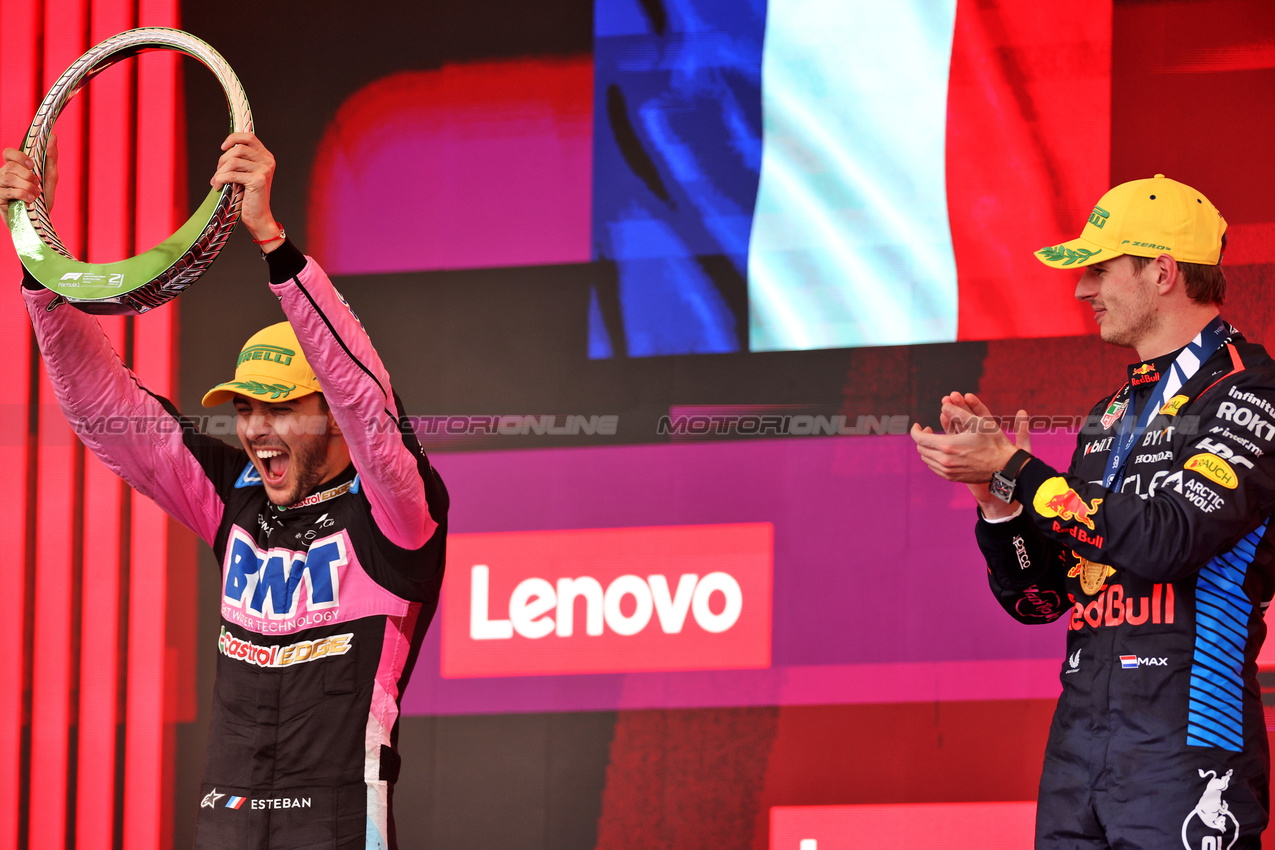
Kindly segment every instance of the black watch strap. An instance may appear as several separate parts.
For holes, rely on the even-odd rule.
[[[1003,469],[994,473],[989,484],[989,491],[994,496],[1007,504],[1013,502],[1017,481],[1017,477],[1028,462],[1032,457],[1026,450],[1018,449],[1011,457]]]

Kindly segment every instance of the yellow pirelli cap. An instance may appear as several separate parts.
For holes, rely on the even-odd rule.
[[[1035,252],[1038,260],[1054,268],[1083,267],[1125,254],[1152,258],[1165,253],[1180,262],[1217,266],[1221,260],[1226,221],[1209,200],[1192,187],[1157,174],[1152,178],[1127,182],[1110,189],[1093,209],[1080,237],[1060,245],[1044,247]]]
[[[236,395],[242,395],[266,401],[288,401],[321,391],[317,377],[303,354],[295,333],[289,323],[281,322],[257,332],[244,345],[239,355],[233,380],[219,384],[207,392],[202,399],[203,406],[212,407],[221,404]]]

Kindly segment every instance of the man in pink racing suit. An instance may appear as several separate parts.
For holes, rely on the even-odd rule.
[[[76,427],[84,443],[120,476],[211,545],[222,570],[221,624],[210,738],[201,798],[178,804],[199,805],[197,848],[395,848],[391,792],[400,767],[395,745],[400,697],[437,604],[444,564],[447,493],[407,424],[385,368],[359,322],[320,267],[291,244],[269,210],[274,158],[251,133],[228,136],[213,184],[241,183],[245,190],[241,219],[267,257],[271,286],[288,321],[263,329],[243,347],[233,379],[210,390],[203,400],[206,407],[234,400],[241,449],[199,432],[166,400],[148,392],[118,358],[96,321],[26,276],[23,290],[44,362],[64,413],[73,426],[121,416],[146,424],[143,431]],[[0,171],[0,201],[32,200],[42,191],[29,158],[9,148]],[[46,172],[53,193],[55,158]]]

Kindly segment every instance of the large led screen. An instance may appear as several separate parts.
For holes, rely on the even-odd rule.
[[[420,648],[397,723],[403,766],[395,793],[403,846],[546,848],[780,847],[806,850],[898,842],[925,846],[943,817],[982,846],[1020,846],[1028,828],[1070,623],[1103,628],[1122,612],[1167,617],[1182,598],[1115,599],[1078,610],[1064,598],[1054,623],[1015,623],[989,594],[968,493],[925,470],[906,431],[914,423],[937,425],[937,400],[950,390],[974,390],[1000,415],[1025,407],[1033,417],[1034,451],[1062,466],[1075,448],[1076,418],[1123,381],[1129,353],[1098,342],[1089,308],[1074,299],[1075,275],[1044,268],[1032,252],[1076,235],[1108,185],[1161,172],[1205,190],[1229,220],[1227,318],[1258,341],[1274,334],[1275,207],[1262,191],[1275,165],[1261,150],[1275,119],[1251,107],[1275,90],[1271,16],[1258,0],[1059,4],[973,0],[865,4],[859,0],[563,0],[364,4],[355,24],[339,5],[281,0],[290,33],[233,31],[212,38],[249,87],[261,134],[278,158],[275,216],[331,274],[371,335],[418,436],[450,491],[448,558],[440,608]],[[182,297],[181,408],[191,413],[251,332],[277,318],[255,247],[244,243]],[[215,564],[201,586],[199,682],[210,690],[220,598]],[[203,737],[186,729],[177,799],[197,803]],[[188,26],[213,37],[225,17],[190,1]],[[220,141],[222,118],[192,107],[187,119]],[[1208,132],[1184,133],[1177,112],[1202,117]],[[189,809],[177,808],[179,840],[194,830]],[[1258,663],[1275,667],[1275,643]]]
[[[596,0],[592,55],[465,62],[386,75],[348,95],[326,126],[313,167],[309,204],[313,253],[338,275],[581,262],[593,266],[587,353],[593,358],[836,348],[1087,333],[1084,312],[1031,253],[1073,236],[1108,179],[1111,0],[1088,0],[1059,17],[1050,5],[802,0],[667,0]]]

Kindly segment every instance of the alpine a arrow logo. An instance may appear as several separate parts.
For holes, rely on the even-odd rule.
[[[260,476],[252,462],[248,463],[240,475],[234,486],[237,489],[242,489],[263,484]]]

